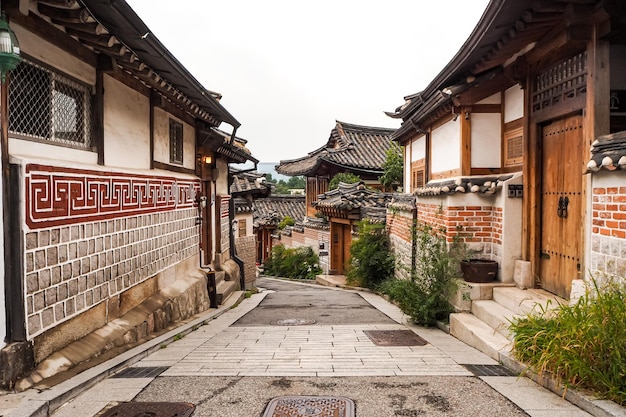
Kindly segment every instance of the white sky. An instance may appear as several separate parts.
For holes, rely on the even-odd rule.
[[[398,128],[401,122],[384,115],[403,103],[403,97],[420,91],[436,76],[456,53],[474,28],[487,5],[486,0],[282,0],[126,0],[159,39],[188,70],[208,89],[223,94],[221,104],[242,124],[236,135],[248,140],[248,147],[256,158],[265,163],[301,157],[325,144],[336,120],[363,125]],[[231,128],[224,124],[220,127],[230,132]]]

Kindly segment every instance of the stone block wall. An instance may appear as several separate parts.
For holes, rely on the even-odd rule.
[[[414,227],[413,210],[403,210],[395,208],[387,211],[386,225],[389,236],[391,247],[397,262],[395,272],[396,277],[406,279],[410,279],[411,267],[413,260],[413,254],[412,231]]]
[[[237,238],[235,242],[238,257],[244,262],[244,273],[246,290],[254,288],[256,279],[256,236],[252,235]]]
[[[199,183],[189,178],[159,177],[27,164],[23,170],[25,229],[23,254],[25,275],[24,292],[27,322],[27,336],[31,339],[88,310],[198,253],[198,231],[195,222],[197,211],[194,205],[195,196],[199,189]]]

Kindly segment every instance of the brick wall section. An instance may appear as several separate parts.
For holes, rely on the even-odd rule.
[[[502,225],[502,209],[489,206],[444,206],[417,202],[417,213],[418,221],[426,223],[445,234],[447,242],[452,243],[456,238],[468,244],[469,249],[478,252],[483,256],[488,256],[494,253],[494,243],[501,245]]]
[[[592,202],[592,217],[591,258],[590,273],[595,279],[602,280],[605,275],[626,278],[626,187],[593,187]]]
[[[412,243],[413,215],[411,211],[397,210],[387,210],[387,214],[386,225],[392,251],[396,259],[396,266],[395,273],[396,277],[404,279],[409,279],[410,275],[412,260]]]
[[[256,236],[252,235],[236,238],[235,244],[238,257],[244,262],[244,276],[246,284],[246,289],[250,289],[250,288],[256,279]]]
[[[29,339],[117,294],[198,253],[198,235],[195,220],[198,211],[193,207],[171,211],[43,229],[26,233],[25,239],[26,299],[27,329]]]

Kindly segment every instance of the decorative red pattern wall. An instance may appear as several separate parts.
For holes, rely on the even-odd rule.
[[[198,231],[195,222],[197,212],[193,202],[201,186],[197,181],[172,177],[138,175],[107,171],[84,170],[33,164],[27,164],[23,171],[25,239],[24,255],[27,334],[31,338],[69,319],[198,253]]]

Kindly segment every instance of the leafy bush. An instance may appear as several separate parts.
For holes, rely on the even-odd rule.
[[[390,243],[386,233],[384,224],[377,224],[364,220],[358,223],[359,235],[358,239],[353,242],[350,248],[350,264],[346,276],[348,283],[369,288],[374,288],[383,281],[394,275],[395,259],[391,252]]]
[[[383,165],[384,173],[379,179],[382,185],[395,191],[400,184],[401,186],[403,179],[403,172],[404,164],[402,148],[395,142],[391,142],[390,148],[386,152],[386,159]]]
[[[295,221],[291,216],[287,215],[281,220],[282,221],[278,224],[278,228],[282,230],[283,229],[287,226],[291,226],[295,225]]]
[[[623,334],[626,321],[626,285],[613,283],[600,290],[594,281],[594,292],[589,292],[572,305],[561,305],[551,314],[529,315],[512,322],[510,328],[514,333],[514,352],[517,358],[529,365],[530,369],[538,374],[549,373],[567,387],[578,387],[594,391],[599,396],[626,406],[626,339]]]
[[[271,255],[266,262],[264,266],[264,273],[268,275],[300,279],[315,279],[316,275],[321,274],[322,270],[319,266],[319,258],[310,247],[288,248],[281,244],[273,247]]]
[[[340,182],[346,183],[347,184],[351,184],[356,183],[361,181],[361,178],[357,175],[347,172],[342,172],[344,173],[339,173],[332,177],[329,183],[329,190],[333,190],[337,188]]]
[[[383,283],[379,289],[384,294],[388,295],[390,299],[398,303],[401,309],[417,324],[428,326],[435,325],[438,320],[447,320],[450,313],[454,311],[450,300],[456,288],[456,279],[459,275],[459,262],[458,251],[455,247],[449,248],[444,235],[439,233],[427,224],[418,223],[413,230],[413,239],[416,243],[416,264],[410,280],[394,279]]]

